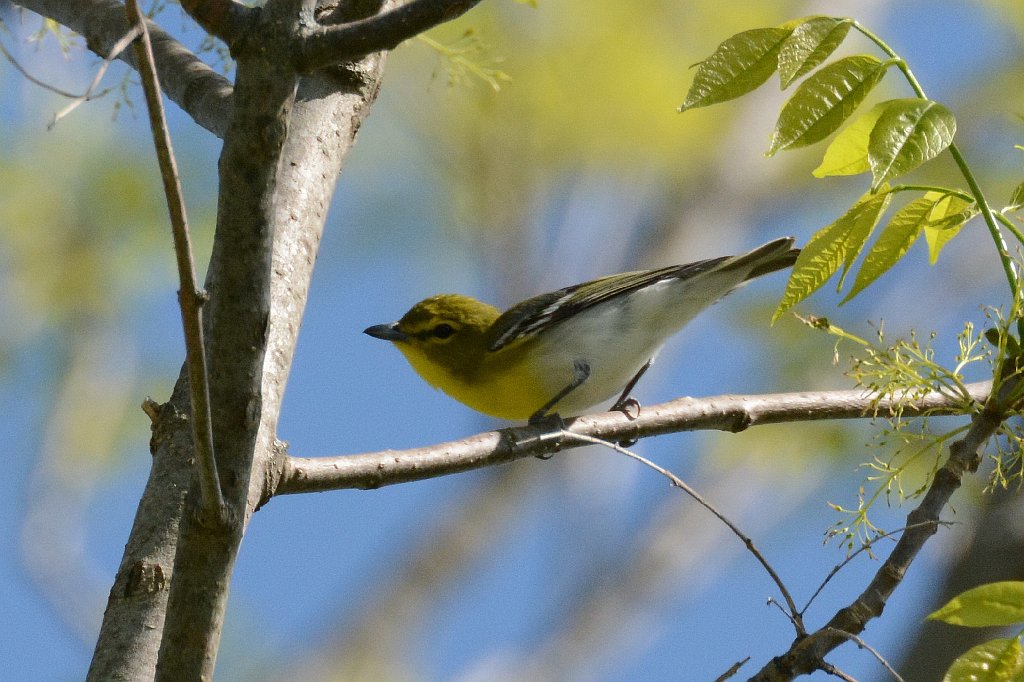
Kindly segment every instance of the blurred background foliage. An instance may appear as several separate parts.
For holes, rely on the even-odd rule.
[[[866,186],[864,178],[813,180],[821,147],[764,159],[782,95],[774,80],[744,100],[678,115],[695,64],[732,33],[812,13],[849,14],[873,28],[907,57],[929,94],[957,112],[959,141],[997,205],[1020,180],[1024,13],[1019,2],[645,2],[488,0],[463,18],[391,54],[381,96],[341,179],[329,222],[279,434],[302,456],[404,447],[450,439],[495,426],[418,383],[394,352],[357,334],[366,325],[394,319],[414,301],[435,291],[459,291],[505,305],[538,292],[611,272],[736,252],[785,233],[805,238],[840,214]],[[788,623],[762,604],[773,588],[733,536],[652,474],[598,449],[386,490],[277,499],[254,519],[237,568],[219,673],[221,679],[711,679],[748,654],[758,663],[789,645]],[[80,679],[88,662],[104,602],[147,471],[147,420],[137,406],[146,395],[165,400],[183,358],[169,235],[145,119],[118,90],[75,111],[47,132],[47,124],[66,101],[29,83],[6,63],[0,71],[0,370],[0,411],[8,427],[8,472],[0,478],[0,599],[18,616],[0,628],[0,661],[20,679]],[[637,448],[687,479],[752,535],[799,596],[808,596],[844,552],[820,541],[837,516],[825,502],[854,506],[866,472],[856,467],[879,452],[871,425],[826,423],[763,427],[741,434],[683,434],[646,441]],[[671,342],[638,394],[645,404],[680,396],[849,387],[847,346],[833,365],[833,341],[790,319],[766,326],[783,281],[776,276],[736,293]],[[868,640],[895,662],[918,651],[934,666],[968,644],[935,637],[972,635],[919,620],[964,580],[1021,578],[1019,495],[983,496],[974,489],[957,498],[956,527],[935,539]],[[802,307],[864,336],[883,318],[889,334],[936,330],[939,357],[952,358],[964,319],[983,320],[979,306],[1006,303],[985,231],[973,223],[930,269],[924,248],[847,307],[827,290]],[[24,68],[55,86],[81,92],[99,61],[74,41],[66,56],[36,17],[2,5],[0,40]],[[171,120],[202,269],[215,215],[217,142],[172,106]],[[851,599],[877,565],[863,558],[843,572],[810,612],[812,621]],[[166,5],[156,19],[192,46],[203,42],[176,5]],[[861,679],[885,679],[870,658],[844,649],[835,662]],[[896,529],[908,509],[878,506],[878,523]],[[939,159],[921,177],[953,183],[952,166]],[[909,679],[938,679],[908,657]],[[132,77],[116,65],[104,83]]]

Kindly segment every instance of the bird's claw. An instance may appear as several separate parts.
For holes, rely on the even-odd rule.
[[[611,411],[621,411],[631,422],[640,416],[641,405],[635,398],[629,396],[619,400],[611,407]]]
[[[548,460],[559,450],[565,428],[565,422],[558,413],[546,413],[540,410],[529,418],[528,425],[542,430],[537,435],[523,442],[535,441],[539,444],[551,441],[555,443],[554,447],[551,452],[535,455],[537,459]]]
[[[635,420],[640,416],[641,406],[639,402],[631,396],[628,396],[619,400],[611,407],[611,411],[618,411],[623,413],[629,421]],[[622,440],[618,441],[618,445],[624,448],[629,448],[636,444],[640,438],[627,438]]]

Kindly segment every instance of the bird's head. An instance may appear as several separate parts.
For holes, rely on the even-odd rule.
[[[416,303],[398,322],[370,327],[363,331],[370,336],[392,342],[405,356],[414,369],[429,383],[435,386],[446,386],[452,379],[468,381],[488,348],[488,330],[500,314],[494,307],[469,297],[455,294],[440,294]]]

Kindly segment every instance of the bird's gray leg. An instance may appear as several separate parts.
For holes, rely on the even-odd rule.
[[[579,359],[574,361],[573,368],[573,376],[571,382],[562,389],[551,399],[533,414],[529,418],[528,423],[535,426],[549,418],[548,411],[552,408],[574,390],[583,384],[589,377],[591,373],[590,365],[585,361]],[[560,423],[560,419],[556,413],[554,416]]]
[[[612,406],[610,411],[622,411],[629,419],[634,419],[639,415],[640,405],[638,401],[630,395],[633,390],[640,379],[651,366],[653,361],[649,359],[632,378],[625,387],[617,400]]]

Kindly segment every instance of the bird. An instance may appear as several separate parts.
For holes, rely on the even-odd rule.
[[[799,253],[792,237],[778,238],[743,254],[706,259],[686,264],[610,275],[529,298],[503,312],[491,305],[460,294],[438,294],[418,302],[396,322],[370,326],[363,333],[393,343],[423,380],[474,410],[501,419],[538,424],[551,417],[579,414],[620,394],[611,409],[630,413],[640,405],[629,395],[666,340],[702,311],[747,281],[792,266]]]

